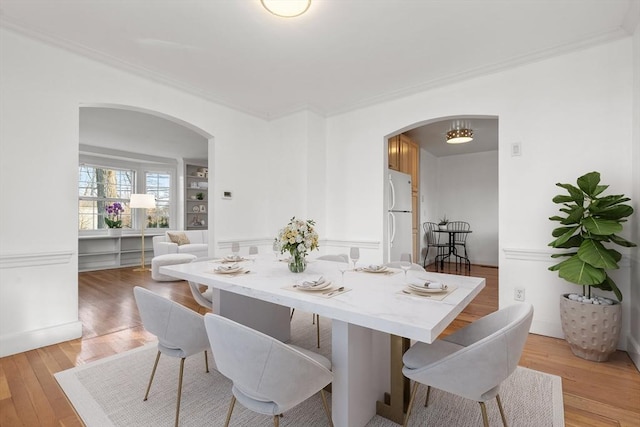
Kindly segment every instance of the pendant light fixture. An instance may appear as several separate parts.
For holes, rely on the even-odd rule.
[[[262,5],[266,10],[275,15],[281,17],[290,18],[299,16],[306,12],[309,8],[312,0],[261,0]]]
[[[465,143],[469,142],[473,140],[473,132],[471,129],[463,128],[454,129],[447,132],[447,143],[452,144],[458,144]]]

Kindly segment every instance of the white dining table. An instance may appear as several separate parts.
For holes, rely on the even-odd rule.
[[[408,271],[408,279],[400,269],[387,274],[347,271],[342,280],[337,261],[310,260],[304,273],[290,273],[286,262],[262,255],[255,260],[241,263],[250,273],[237,275],[215,273],[214,269],[221,264],[212,260],[160,267],[160,273],[202,284],[213,289],[214,312],[242,323],[285,341],[289,340],[290,326],[289,318],[290,308],[313,313],[332,320],[332,360],[334,379],[332,386],[332,416],[335,427],[363,427],[377,413],[400,422],[406,402],[397,396],[408,390],[408,382],[399,380],[402,354],[410,340],[432,343],[485,286],[485,279],[473,277],[427,272]],[[441,282],[454,289],[442,300],[403,293],[408,280],[418,277]],[[321,276],[332,281],[333,288],[344,286],[346,292],[328,298],[315,292],[303,292],[290,287],[305,280],[316,280]]]

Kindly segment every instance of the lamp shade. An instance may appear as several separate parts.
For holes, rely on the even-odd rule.
[[[151,194],[131,194],[130,199],[129,208],[142,208],[149,209],[157,207],[155,201],[155,196]]]
[[[454,129],[448,132],[447,133],[447,143],[452,144],[458,144],[465,143],[469,142],[473,140],[473,132],[471,129],[464,128],[460,129]]]

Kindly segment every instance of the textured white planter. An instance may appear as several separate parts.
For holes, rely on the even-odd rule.
[[[107,234],[110,236],[121,236],[122,234],[122,228],[108,228],[107,230]]]
[[[603,362],[615,351],[620,333],[621,321],[621,304],[615,301],[613,305],[602,305],[586,304],[576,301],[569,300],[567,294],[560,296],[560,315],[565,339],[576,356],[592,361]]]

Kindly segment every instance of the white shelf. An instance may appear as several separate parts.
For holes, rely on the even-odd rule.
[[[79,271],[88,271],[139,265],[141,261],[142,251],[142,234],[128,234],[121,236],[95,235],[96,236],[80,236],[78,242],[78,267]],[[153,256],[153,246],[152,241],[153,235],[145,234],[145,263],[149,264]]]
[[[200,169],[208,167],[206,161],[198,163],[193,162],[185,162],[185,195],[184,210],[185,214],[184,223],[185,230],[206,230],[208,217],[207,212],[193,212],[193,206],[202,204],[208,206],[208,188],[196,187],[191,187],[192,183],[210,182],[208,177],[199,177],[196,174]],[[201,192],[204,197],[202,200],[196,199],[194,200],[190,198],[196,195]],[[194,221],[204,221],[205,225],[194,225]]]

